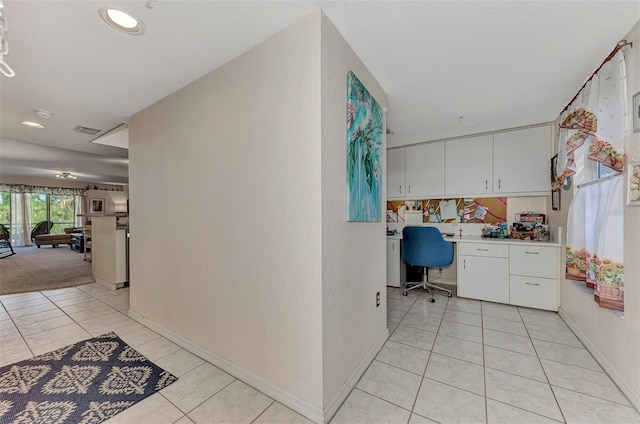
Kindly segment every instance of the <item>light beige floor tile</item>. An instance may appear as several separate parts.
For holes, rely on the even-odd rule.
[[[416,395],[420,386],[421,376],[409,372],[378,361],[374,361],[359,381],[356,387],[368,393],[406,409],[411,409]]]
[[[0,341],[15,339],[21,339],[22,337],[20,333],[14,324],[11,320],[0,321]]]
[[[470,325],[449,321],[443,321],[440,326],[439,334],[466,340],[479,343],[482,343],[483,339],[482,332],[482,328]]]
[[[64,312],[57,308],[46,310],[15,317],[10,313],[16,326],[23,328],[32,324],[41,323],[48,320],[65,316]]]
[[[559,315],[556,313],[551,313],[548,315],[543,315],[539,313],[532,313],[528,311],[522,311],[521,314],[522,318],[526,325],[535,325],[543,327],[548,327],[561,330],[568,330],[569,328]]]
[[[518,335],[528,337],[528,334],[525,327],[523,323],[521,322],[499,318],[483,316],[483,326],[485,329],[489,329]]]
[[[127,332],[144,327],[136,321],[127,317],[127,316],[120,312],[113,310],[113,312],[80,322],[80,325],[93,335],[98,336],[113,331]]]
[[[406,312],[394,309],[388,309],[387,312],[387,322],[398,323],[400,323]]]
[[[70,303],[66,302],[56,304],[61,310],[68,314],[76,313],[77,312],[90,310],[96,307],[105,305],[102,302],[88,295],[87,294],[88,300],[83,300],[79,302],[75,303]],[[70,298],[66,300],[71,300]]]
[[[411,307],[416,300],[413,298],[405,297],[399,298],[395,297],[387,298],[387,308],[397,310],[401,312],[407,312]]]
[[[435,342],[432,352],[459,359],[474,363],[479,365],[483,365],[483,344],[442,335],[438,335]]]
[[[36,356],[88,339],[92,336],[83,329],[77,323],[73,323],[62,327],[58,327],[42,333],[38,333],[23,337],[35,356]]]
[[[448,300],[447,306],[447,310],[453,310],[472,313],[481,314],[481,301],[470,299],[455,297]]]
[[[458,323],[475,326],[478,327],[482,327],[482,319],[481,315],[453,310],[447,310],[444,314],[443,319],[447,321],[452,321]]]
[[[17,324],[19,330],[21,334],[25,337],[35,334],[39,333],[52,331],[54,329],[76,323],[66,315],[62,315],[54,318],[48,318],[42,321],[35,322],[25,325]]]
[[[525,324],[531,338],[534,339],[563,344],[575,347],[583,347],[582,343],[578,339],[569,329],[558,329],[529,324]]]
[[[418,329],[401,325],[398,326],[390,337],[390,340],[427,350],[431,350],[436,337],[436,333],[430,331]]]
[[[310,420],[277,402],[273,402],[252,424],[314,424]]]
[[[389,322],[388,323],[387,327],[390,335],[391,334],[394,332],[398,325],[397,323]]]
[[[402,325],[430,331],[437,332],[440,325],[441,320],[441,316],[426,316],[408,312],[400,323]]]
[[[425,375],[425,377],[434,380],[465,390],[484,396],[484,369],[482,366],[450,357],[433,353],[429,360]]]
[[[519,322],[523,322],[519,312],[518,308],[514,306],[495,303],[487,302],[482,302],[482,313],[483,317],[491,317],[509,320]]]
[[[405,409],[357,389],[354,389],[349,395],[342,406],[331,420],[331,424],[360,424],[383,423],[406,423],[409,418],[410,412]]]
[[[181,348],[174,343],[162,337],[159,337],[148,342],[140,345],[134,348],[141,353],[150,360],[154,362],[171,354],[179,350]]]
[[[156,393],[146,398],[118,414],[112,418],[104,422],[106,424],[129,424],[133,423],[140,424],[171,424],[180,419],[184,414],[159,393]]]
[[[530,355],[537,356],[530,338],[511,334],[488,329],[485,329],[483,333],[484,340],[484,344],[487,345]]]
[[[180,377],[179,380],[161,391],[162,395],[164,396],[181,410],[187,413],[235,380],[231,375],[208,363],[206,363]]]
[[[7,320],[11,319],[11,318],[7,312],[1,304],[0,307],[0,321]]]
[[[640,423],[640,416],[633,408],[616,403],[557,387],[553,387],[556,398],[563,412],[565,419],[568,424],[588,424],[615,423],[636,424]]]
[[[16,339],[6,340],[4,339],[0,340],[0,366],[4,366],[23,360],[28,359],[33,356],[32,352],[22,338],[14,338]]]
[[[180,349],[154,362],[155,364],[168,371],[174,375],[179,377],[203,364],[205,361],[189,352],[184,349]]]
[[[90,308],[75,312],[70,312],[66,310],[65,311],[69,316],[71,318],[78,323],[82,323],[92,319],[100,317],[111,314],[114,310],[113,308],[100,302],[99,300],[94,302],[89,302],[92,304]]]
[[[398,343],[389,339],[380,351],[376,357],[378,361],[386,363],[422,376],[424,373],[429,357],[429,351],[428,351],[404,344]]]
[[[196,424],[217,423],[235,423],[239,424],[244,423],[249,424],[267,409],[273,401],[270,398],[239,380],[236,380],[222,390],[189,413],[188,415]]]
[[[132,347],[137,350],[139,346],[163,337],[159,335],[159,334],[143,326],[142,328],[138,328],[133,330],[123,331],[119,329],[115,331],[118,336],[128,344]]]
[[[9,314],[11,318],[16,319],[20,317],[24,317],[30,315],[32,315],[48,311],[57,310],[59,309],[54,303],[50,302],[46,302],[38,305],[16,309],[10,310],[8,316]]]
[[[409,420],[409,424],[438,424],[434,421],[430,420],[415,413],[412,413],[410,418]]]
[[[523,377],[530,378],[547,384],[547,379],[539,360],[537,357],[489,346],[484,346],[485,360],[485,366],[491,368],[517,375]]]
[[[486,387],[486,396],[489,398],[557,420],[562,420],[562,416],[552,392],[549,384],[540,382],[500,371],[487,368],[485,369]]]
[[[37,307],[43,305],[51,304],[52,302],[44,296],[39,296],[35,297],[17,298],[10,300],[2,302],[8,312],[12,312],[18,309],[31,308]]]
[[[541,361],[550,383],[555,386],[586,394],[603,399],[631,406],[626,398],[611,380],[606,373],[586,369],[553,361],[542,359]]]
[[[44,295],[39,292],[30,292],[26,293],[22,293],[5,295],[0,295],[0,301],[8,310],[12,307],[10,305],[20,302],[28,301],[36,299],[45,299]]]
[[[528,411],[505,404],[491,399],[487,399],[487,424],[513,424],[517,423],[536,424],[552,424],[560,422],[543,416],[532,413]]]
[[[579,348],[565,345],[538,340],[532,340],[537,353],[540,358],[547,359],[584,368],[590,369],[596,371],[604,372],[600,366],[586,349],[582,347]]]
[[[409,310],[410,313],[415,314],[426,316],[430,316],[438,318],[442,318],[445,312],[446,307],[444,303],[440,304],[436,303],[431,303],[424,299],[425,298],[419,297]]]
[[[87,302],[93,300],[94,298],[88,294],[85,293],[80,290],[73,288],[75,290],[53,295],[46,294],[47,298],[59,306],[67,306],[72,304],[76,304],[82,302]]]
[[[429,379],[424,378],[414,408],[414,412],[437,422],[460,423],[486,423],[485,402],[484,397],[476,394]]]
[[[195,424],[189,417],[185,415],[180,419],[173,424]]]

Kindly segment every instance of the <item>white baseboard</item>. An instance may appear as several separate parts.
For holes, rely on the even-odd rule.
[[[339,391],[334,396],[324,409],[325,424],[330,420],[351,392],[368,367],[372,362],[387,340],[389,336],[389,331],[387,327],[383,332],[367,354],[360,363],[354,370],[349,378]]]
[[[216,366],[240,380],[316,423],[325,423],[332,417],[346,398],[368,366],[373,360],[388,338],[389,334],[386,328],[382,335],[355,370],[342,388],[323,410],[298,398],[240,367],[236,364],[220,357],[196,344],[162,327],[133,311],[129,309],[128,313],[129,317],[137,321],[197,356]]]
[[[591,342],[564,310],[561,307],[558,311],[558,313],[561,317],[596,360],[627,398],[636,411],[640,412],[640,395],[634,392],[634,391],[624,380],[600,352]]]

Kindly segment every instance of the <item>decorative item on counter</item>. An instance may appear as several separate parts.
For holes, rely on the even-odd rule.
[[[482,228],[482,232],[481,237],[484,238],[499,238],[500,232],[500,228],[499,226],[491,225],[486,225]]]

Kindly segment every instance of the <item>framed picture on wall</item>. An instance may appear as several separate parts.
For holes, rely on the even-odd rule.
[[[628,163],[627,168],[627,206],[640,206],[640,161],[634,161]]]
[[[90,213],[104,213],[104,199],[94,198],[89,199]]]
[[[632,104],[633,108],[633,133],[640,132],[640,91],[633,96],[633,100]]]

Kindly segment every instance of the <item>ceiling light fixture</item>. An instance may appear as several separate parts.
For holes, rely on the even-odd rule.
[[[60,174],[56,174],[56,178],[67,179],[77,179],[77,176],[73,175],[68,172],[63,172]]]
[[[102,19],[112,27],[128,34],[135,35],[142,35],[145,31],[145,26],[140,20],[128,12],[114,7],[106,6],[98,11]]]
[[[39,117],[43,119],[50,119],[53,115],[53,113],[43,109],[34,109],[34,113]]]
[[[46,127],[45,126],[39,123],[31,121],[21,121],[21,124],[26,126],[28,127],[41,129]]]

